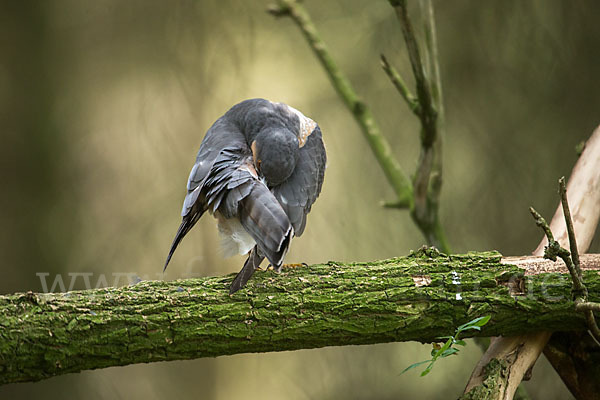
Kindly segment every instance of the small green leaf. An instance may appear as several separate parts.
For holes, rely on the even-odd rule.
[[[462,329],[462,331],[473,329],[480,331],[481,329],[481,327],[476,325],[472,325],[474,326],[468,326]]]
[[[477,319],[472,321],[473,322],[478,326],[481,327],[487,324],[491,318],[491,316],[489,315],[487,316],[481,317]]]
[[[482,316],[484,317],[479,317],[462,325],[457,328],[457,334],[464,330],[473,329],[480,330],[481,327],[488,323],[491,317],[492,316]]]
[[[439,357],[439,355],[443,353],[445,351],[450,348],[454,339],[453,338],[449,338],[445,343],[436,353],[435,357],[434,355],[434,360]]]
[[[459,349],[454,348],[450,348],[442,353],[441,356],[442,357],[444,358],[457,353],[459,352]]]
[[[427,367],[420,375],[422,377],[427,375],[432,370],[434,363],[434,361],[431,361],[431,362]]]
[[[461,351],[457,348],[451,346],[455,344],[461,346],[466,346],[466,341],[459,339],[461,331],[473,329],[480,331],[482,326],[486,325],[490,320],[492,316],[484,316],[477,318],[462,325],[457,328],[454,336],[444,336],[436,338],[438,339],[446,339],[445,343],[441,346],[436,343],[433,344],[433,348],[431,352],[432,359],[416,363],[411,365],[401,372],[401,375],[409,370],[426,363],[430,364],[421,372],[420,376],[425,376],[431,372],[435,362],[439,357],[444,358],[455,354]]]
[[[400,375],[403,374],[408,371],[421,365],[433,361],[431,360],[426,360],[424,361],[418,362],[411,365],[403,370],[400,374]]]

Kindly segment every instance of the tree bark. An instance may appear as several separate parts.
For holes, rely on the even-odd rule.
[[[556,370],[571,392],[576,398],[589,399],[600,399],[600,392],[598,391],[600,372],[600,347],[586,330],[579,332],[554,332],[550,340],[544,349],[544,354]]]
[[[492,319],[480,333],[467,331],[481,336],[506,335],[544,330],[585,330],[583,314],[574,311],[574,304],[570,299],[571,283],[566,269],[561,273],[544,274],[546,262],[537,258],[503,259],[497,251],[447,256],[432,249],[422,249],[408,256],[367,263],[342,264],[333,262],[295,269],[286,269],[279,275],[270,271],[258,272],[245,289],[230,297],[227,288],[234,275],[168,282],[145,281],[126,287],[44,294],[26,293],[0,296],[0,383],[33,381],[70,372],[136,363],[209,357],[231,354],[404,341],[430,342],[441,336],[452,334],[457,326],[478,316],[491,315]],[[600,301],[600,255],[583,255],[581,259],[591,301]]]

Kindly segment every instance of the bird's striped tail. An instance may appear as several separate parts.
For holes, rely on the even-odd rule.
[[[294,232],[293,228],[286,214],[275,197],[264,184],[257,182],[253,187],[249,195],[240,201],[239,206],[239,216],[242,225],[253,238],[257,244],[259,252],[266,256],[270,263],[275,267],[279,267],[282,263],[290,245]]]

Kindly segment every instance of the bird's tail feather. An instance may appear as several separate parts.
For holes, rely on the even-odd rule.
[[[239,215],[242,225],[255,241],[260,252],[266,256],[271,264],[275,266],[281,265],[289,247],[292,238],[294,234],[293,228],[286,214],[276,199],[266,186],[262,184],[254,185],[250,194],[240,201],[239,206]]]
[[[169,252],[163,269],[163,274],[166,269],[177,247],[183,238],[190,230],[196,223],[203,214],[205,210],[201,209],[196,210],[192,209],[189,214],[184,216],[177,232],[173,241]]]

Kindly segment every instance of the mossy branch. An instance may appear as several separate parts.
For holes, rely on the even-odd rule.
[[[0,296],[0,383],[34,381],[70,372],[136,363],[199,358],[241,353],[279,351],[334,346],[380,343],[395,341],[436,341],[439,336],[452,334],[457,326],[483,315],[493,316],[481,335],[507,335],[544,329],[583,330],[587,326],[582,314],[573,312],[569,282],[564,273],[540,274],[539,258],[518,259],[518,266],[494,251],[447,256],[431,249],[422,249],[408,256],[375,262],[345,264],[333,262],[294,269],[285,269],[280,275],[270,271],[257,272],[246,288],[230,296],[227,289],[234,275],[168,282],[158,281],[143,281],[132,286],[48,294],[26,293]],[[600,301],[600,275],[595,271],[584,271],[591,301]],[[582,266],[600,268],[600,255],[585,255],[581,257]]]

